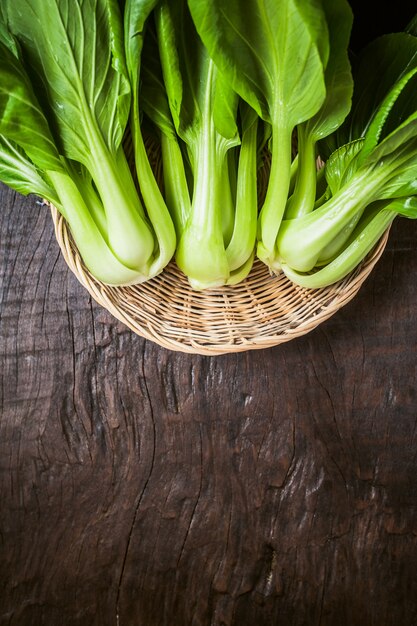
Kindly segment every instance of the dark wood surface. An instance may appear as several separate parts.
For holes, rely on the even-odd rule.
[[[417,350],[417,223],[402,219],[395,222],[385,254],[354,300],[309,335],[272,349],[209,358],[170,352],[135,335],[94,302],[63,263],[47,209],[0,186],[0,248],[1,252],[0,359],[1,392],[0,453],[0,626],[334,626],[413,626],[417,624]]]

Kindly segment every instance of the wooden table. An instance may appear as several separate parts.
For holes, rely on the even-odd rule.
[[[276,348],[218,357],[194,356],[170,352],[133,334],[94,302],[69,271],[60,255],[47,209],[0,186],[1,305],[0,310],[1,391],[0,454],[0,624],[10,626],[334,626],[415,626],[417,622],[417,370],[417,223],[400,218],[394,225],[383,257],[354,300],[310,334]]]

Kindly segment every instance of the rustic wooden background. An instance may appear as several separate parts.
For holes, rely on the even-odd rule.
[[[93,302],[62,261],[47,209],[0,186],[0,626],[335,626],[413,626],[417,625],[417,223],[401,219],[396,222],[383,257],[355,299],[309,335],[273,349],[212,358],[169,352],[138,337]],[[364,28],[357,24],[357,36],[375,35],[375,21]],[[382,29],[400,14],[377,17]]]
[[[170,352],[136,336],[94,302],[67,268],[59,252],[47,209],[0,186],[1,222],[0,226],[1,276],[0,337],[1,414],[0,431],[0,626],[269,626],[273,625],[410,626],[417,624],[417,369],[417,223],[401,219],[395,224],[383,257],[355,299],[328,321],[304,337],[272,349],[209,358]]]

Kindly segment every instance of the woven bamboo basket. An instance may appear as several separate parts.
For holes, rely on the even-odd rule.
[[[73,242],[65,221],[55,208],[50,206],[56,237],[66,263],[80,282],[97,302],[137,334],[170,350],[203,355],[218,355],[272,347],[304,335],[332,316],[355,296],[379,259],[387,242],[388,230],[360,265],[341,281],[329,287],[313,290],[300,287],[292,283],[283,273],[275,275],[260,261],[256,259],[248,277],[239,284],[200,292],[192,289],[186,278],[173,261],[156,277],[138,285],[123,287],[112,287],[97,281],[85,267]],[[152,142],[148,147],[157,177],[161,181],[161,165],[159,152]],[[262,197],[268,175],[267,164],[260,179],[260,197]],[[131,147],[128,141],[126,150],[129,156]]]

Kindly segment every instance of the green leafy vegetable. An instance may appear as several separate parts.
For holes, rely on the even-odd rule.
[[[175,251],[176,239],[174,226],[151,165],[144,143],[141,127],[141,113],[139,103],[140,77],[141,56],[142,52],[145,26],[151,12],[158,0],[126,0],[124,15],[126,56],[129,76],[133,92],[133,102],[131,118],[131,126],[134,147],[136,171],[142,196],[147,208],[147,212],[152,224],[157,244],[153,262],[148,274],[152,276],[159,273],[171,259]]]
[[[315,115],[323,104],[326,94],[324,74],[329,54],[329,38],[325,12],[317,1],[284,0],[280,2],[273,0],[255,0],[249,3],[242,0],[231,0],[225,3],[220,0],[204,3],[197,0],[189,0],[190,9],[199,34],[213,59],[234,88],[272,128],[272,159],[267,192],[260,214],[258,256],[268,264],[274,260],[276,239],[287,201],[291,178],[292,136],[295,127]]]
[[[304,285],[323,286],[337,280],[355,266],[371,248],[397,214],[416,218],[415,205],[417,158],[417,99],[415,95],[417,68],[416,60],[417,40],[409,35],[395,34],[377,40],[364,51],[357,69],[359,77],[355,83],[355,90],[360,86],[360,96],[356,94],[351,114],[336,135],[353,137],[353,141],[340,147],[328,159],[325,172],[328,185],[327,199],[310,214],[283,221],[278,238],[277,249],[282,268],[290,278]],[[378,88],[379,102],[375,102],[376,82],[372,79],[365,83],[365,67],[381,67],[387,50],[397,50],[390,61],[389,70],[390,80],[381,80]]]
[[[185,206],[189,195],[185,192],[181,194],[182,202],[180,206],[173,206],[179,237],[175,260],[196,289],[215,287],[241,280],[249,271],[253,260],[257,213],[256,183],[257,151],[256,117],[251,119],[247,115],[243,122],[243,134],[245,145],[242,149],[242,163],[239,164],[237,190],[231,186],[233,163],[228,152],[240,144],[237,116],[238,97],[219,71],[198,37],[185,0],[177,2],[164,0],[157,6],[155,16],[163,79],[174,126],[180,140],[184,143],[191,173],[192,186],[189,206]],[[178,183],[172,166],[167,167],[168,189],[175,189]],[[177,172],[183,173],[184,169],[180,150],[170,151],[173,161],[178,160]],[[168,135],[165,124],[160,124],[162,133]],[[245,239],[238,236],[245,229]],[[238,206],[234,206],[234,197],[237,197]]]
[[[112,284],[139,282],[160,271],[171,257],[175,246],[174,235],[161,263],[155,263],[163,246],[155,233],[158,227],[143,209],[122,145],[129,117],[131,98],[130,79],[125,61],[123,24],[116,0],[81,1],[55,0],[5,0],[2,6],[1,38],[5,49],[1,59],[2,95],[0,130],[6,141],[17,145],[41,175],[55,190],[52,199],[67,220],[84,261],[96,277]],[[38,194],[41,190],[37,185],[31,191]],[[7,184],[12,182],[3,169]]]
[[[65,219],[84,262],[96,279],[112,285],[134,284],[158,275],[173,258],[196,290],[236,284],[249,274],[256,254],[274,272],[284,271],[292,281],[315,289],[345,277],[367,255],[397,215],[417,219],[417,55],[416,18],[401,32],[378,37],[355,56],[348,51],[354,14],[347,0],[141,0],[3,0],[0,6],[0,180],[24,194],[35,194],[56,206]],[[148,142],[150,133],[162,164],[162,177]]]
[[[142,54],[141,88],[140,93],[142,107],[144,112],[160,131],[159,138],[162,154],[164,189],[166,202],[172,216],[178,238],[181,234],[189,217],[191,205],[190,194],[188,183],[181,139],[178,137],[171,113],[164,81],[159,53],[158,40],[153,15],[147,25]]]
[[[329,30],[329,39],[330,49],[329,58],[325,71],[326,97],[318,112],[307,120],[297,126],[298,169],[296,178],[294,194],[290,197],[285,213],[285,218],[296,217],[308,213],[313,210],[316,197],[318,151],[316,146],[318,142],[336,131],[350,111],[353,88],[353,81],[348,53],[348,49],[353,18],[352,10],[347,3],[327,0],[323,3]]]

